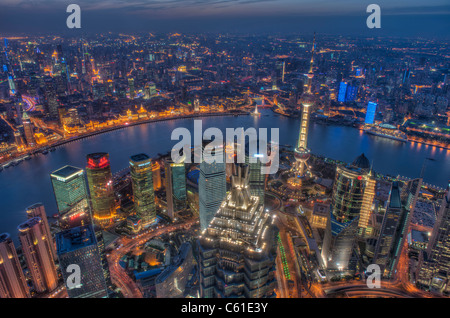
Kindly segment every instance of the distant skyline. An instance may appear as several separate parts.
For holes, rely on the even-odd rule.
[[[55,0],[0,0],[0,34],[6,33],[67,32],[102,32],[106,31],[121,32],[175,32],[200,32],[204,31],[219,32],[290,32],[309,33],[315,31],[323,33],[349,35],[357,34],[366,35],[377,35],[449,37],[450,24],[450,3],[446,0],[430,0],[425,3],[418,0],[403,1],[383,0],[379,1],[343,0],[336,1],[328,0],[125,0],[121,1]],[[82,30],[67,30],[65,23],[68,14],[65,9],[71,3],[79,4],[82,11]],[[368,29],[365,23],[367,17],[366,8],[371,2],[380,5],[382,17],[381,24],[382,28],[378,30]]]

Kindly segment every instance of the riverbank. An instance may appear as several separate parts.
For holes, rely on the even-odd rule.
[[[22,161],[19,159],[33,155],[37,155],[44,152],[52,149],[69,143],[87,138],[101,134],[106,133],[125,128],[135,126],[146,124],[171,120],[207,117],[222,116],[236,116],[249,115],[249,112],[241,111],[234,111],[232,112],[208,113],[200,113],[190,114],[179,116],[168,117],[160,118],[155,118],[139,121],[129,123],[125,123],[121,125],[98,130],[90,132],[77,136],[72,137],[50,144],[37,148],[35,148],[31,151],[20,153],[21,154],[16,156],[0,162],[1,167],[7,167],[14,166],[16,162],[20,163]]]

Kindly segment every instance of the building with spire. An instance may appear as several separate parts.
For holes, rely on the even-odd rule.
[[[293,170],[295,174],[299,177],[298,181],[301,185],[301,178],[303,178],[309,174],[310,176],[310,172],[308,169],[307,162],[310,157],[310,151],[307,147],[308,135],[309,124],[310,118],[310,109],[314,102],[312,101],[314,100],[311,89],[313,74],[314,53],[315,47],[315,33],[312,47],[310,65],[309,71],[307,75],[307,88],[306,92],[302,96],[301,100],[302,108],[302,114],[298,140],[296,148],[294,150],[294,155],[296,162]]]
[[[276,229],[273,218],[268,210],[265,210],[258,197],[250,195],[249,184],[249,167],[245,165],[238,165],[236,174],[232,176],[232,188],[207,228],[201,234],[198,241],[200,263],[200,292],[202,298],[227,298],[236,297],[255,298],[274,297],[274,290],[276,286],[275,272],[276,242]]]

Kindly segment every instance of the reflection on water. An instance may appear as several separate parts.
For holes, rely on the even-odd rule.
[[[18,166],[5,169],[0,173],[0,193],[2,205],[0,212],[1,221],[0,232],[8,231],[16,238],[16,226],[26,219],[25,208],[33,203],[42,202],[51,216],[57,211],[49,176],[51,172],[67,164],[81,167],[85,167],[85,157],[88,153],[99,152],[108,152],[110,155],[112,171],[118,171],[126,167],[130,156],[143,151],[153,157],[170,150],[177,141],[171,141],[171,131],[178,127],[185,127],[192,131],[194,124],[193,119],[180,119],[130,127],[72,142],[46,155],[40,155],[22,163]],[[350,162],[364,151],[376,171],[387,174],[414,177],[419,175],[425,158],[431,157],[437,160],[426,164],[424,181],[445,187],[450,176],[450,151],[432,146],[425,146],[412,142],[401,142],[366,134],[355,128],[342,126],[322,125],[311,123],[308,144],[313,153],[340,160]],[[202,119],[203,131],[209,127],[219,127],[225,135],[225,129],[241,127],[270,128],[279,128],[280,144],[296,145],[298,136],[300,119],[296,119],[275,115],[269,110],[263,109],[260,116],[241,116],[209,117]]]

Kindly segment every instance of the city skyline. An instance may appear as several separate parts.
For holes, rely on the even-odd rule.
[[[381,28],[370,28],[368,3],[354,0],[335,2],[328,0],[177,0],[81,1],[81,29],[68,29],[66,3],[54,0],[7,0],[0,3],[0,39],[0,218],[0,298],[106,298],[185,299],[169,305],[168,310],[197,312],[193,298],[230,298],[220,310],[250,311],[250,306],[237,308],[238,298],[250,298],[265,309],[266,298],[272,312],[280,310],[278,298],[294,299],[387,298],[450,298],[450,56],[449,27],[450,6],[442,0],[400,2],[381,0]],[[214,312],[213,305],[199,308]]]

